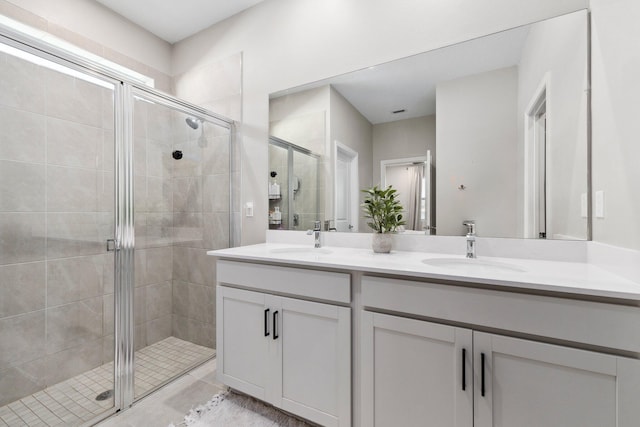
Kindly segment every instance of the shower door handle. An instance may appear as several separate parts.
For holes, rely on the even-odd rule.
[[[119,248],[119,246],[115,239],[107,239],[106,242],[106,248],[107,252],[114,252],[118,250]]]

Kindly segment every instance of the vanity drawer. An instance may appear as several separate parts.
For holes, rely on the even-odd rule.
[[[326,301],[349,304],[351,300],[350,287],[350,274],[346,273],[327,272],[316,270],[232,261],[219,259],[217,263],[217,282],[221,284],[234,285],[247,288],[287,295],[304,297]]]
[[[640,308],[615,304],[483,289],[407,280],[364,276],[362,280],[362,300],[364,308],[379,309],[476,326],[491,328],[626,351],[640,353]]]

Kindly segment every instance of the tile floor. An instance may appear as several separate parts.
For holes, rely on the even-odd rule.
[[[113,389],[113,361],[2,407],[0,407],[0,427],[8,426],[13,427],[24,426],[35,427],[79,425],[94,418],[113,406],[113,398],[100,401],[95,401],[96,396],[103,391]],[[159,342],[144,348],[136,352],[135,395],[140,396],[194,365],[215,355],[215,350],[175,338],[170,337]],[[130,424],[144,426],[153,424]]]
[[[136,403],[129,409],[111,417],[96,426],[99,427],[165,427],[172,423],[178,426],[182,423],[184,416],[193,408],[208,401],[215,395],[227,389],[224,385],[217,383],[215,378],[216,366],[216,360],[213,359],[167,385]]]

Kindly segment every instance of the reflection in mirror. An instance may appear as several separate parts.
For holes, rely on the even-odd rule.
[[[404,231],[408,233],[413,231],[425,234],[435,234],[435,228],[431,225],[434,220],[432,211],[434,203],[432,183],[432,175],[433,171],[430,150],[427,150],[426,156],[380,161],[380,181],[383,187],[391,186],[398,190],[398,198],[404,209],[402,214],[405,220]]]
[[[553,239],[586,239],[588,231],[587,207],[588,197],[588,42],[587,11],[580,11],[343,75],[273,94],[270,101],[270,131],[272,135],[307,149],[319,156],[318,219],[333,224],[339,230],[367,230],[358,211],[352,212],[351,206],[359,206],[362,195],[358,188],[368,188],[375,184],[398,186],[407,217],[412,219],[405,231],[444,235],[464,235],[462,221],[475,220],[478,236]],[[427,170],[414,167],[412,159],[423,164],[428,155]],[[343,152],[352,152],[349,170]]]
[[[313,228],[314,221],[320,220],[318,183],[319,179],[319,156],[304,148],[278,138],[271,137],[269,143],[269,166],[270,172],[269,193],[269,229],[305,230]]]

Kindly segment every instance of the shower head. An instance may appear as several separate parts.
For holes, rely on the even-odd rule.
[[[196,118],[191,117],[187,117],[185,120],[188,126],[195,130],[198,129],[200,122],[200,120]]]

